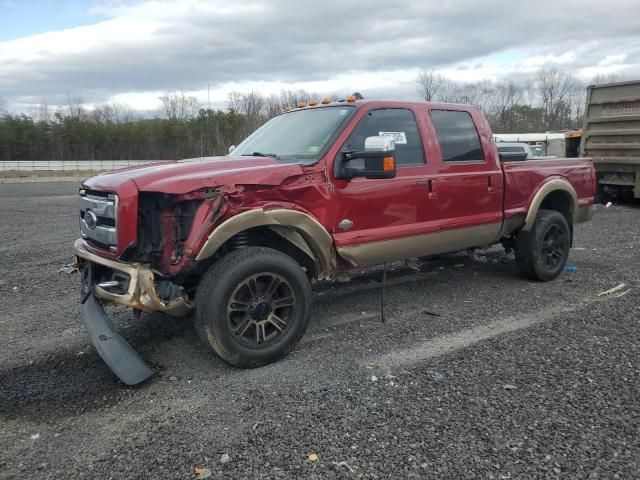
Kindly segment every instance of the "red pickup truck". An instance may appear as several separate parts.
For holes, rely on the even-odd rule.
[[[93,345],[123,382],[134,385],[153,373],[130,346],[113,328],[101,304],[110,301],[140,311],[158,311],[177,316],[193,314],[199,337],[227,362],[242,367],[256,367],[282,358],[296,345],[308,326],[311,306],[311,285],[314,280],[328,278],[341,271],[405,259],[503,243],[507,249],[515,249],[517,267],[528,277],[543,281],[555,279],[564,267],[572,241],[573,225],[592,218],[596,176],[590,159],[518,160],[499,156],[487,121],[479,110],[471,106],[416,102],[355,100],[351,97],[341,101],[312,102],[288,110],[262,126],[225,156],[156,163],[103,174],[84,181],[80,191],[80,237],[73,246],[83,272],[83,318]]]

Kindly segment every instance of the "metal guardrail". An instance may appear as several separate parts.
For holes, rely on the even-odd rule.
[[[45,160],[35,161],[29,161],[25,160],[17,161],[4,161],[0,160],[0,171],[53,171],[51,172],[60,171],[70,172],[77,171],[102,171],[111,170],[154,162],[151,160],[86,160],[75,161],[71,160],[57,161],[49,161]]]

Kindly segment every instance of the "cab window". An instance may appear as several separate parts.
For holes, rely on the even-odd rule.
[[[396,162],[398,166],[421,165],[425,163],[422,143],[413,111],[406,109],[378,109],[369,111],[361,120],[343,147],[343,151],[363,151],[366,138],[372,136],[393,136],[395,143],[395,150]]]
[[[468,112],[464,111],[438,110],[430,110],[430,116],[435,130],[442,154],[442,158],[443,162],[465,162],[484,161],[484,156],[479,136],[472,118]]]

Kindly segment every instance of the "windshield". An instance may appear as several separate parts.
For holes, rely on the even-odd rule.
[[[260,156],[269,156],[285,162],[296,162],[313,163],[318,160],[342,126],[355,110],[353,106],[344,105],[337,107],[326,107],[296,111],[280,115],[272,119],[249,136],[229,154],[234,157],[255,155]]]

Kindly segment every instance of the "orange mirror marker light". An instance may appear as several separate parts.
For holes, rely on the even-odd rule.
[[[393,171],[395,168],[395,158],[391,156],[387,157],[383,157],[383,170],[386,171]]]

